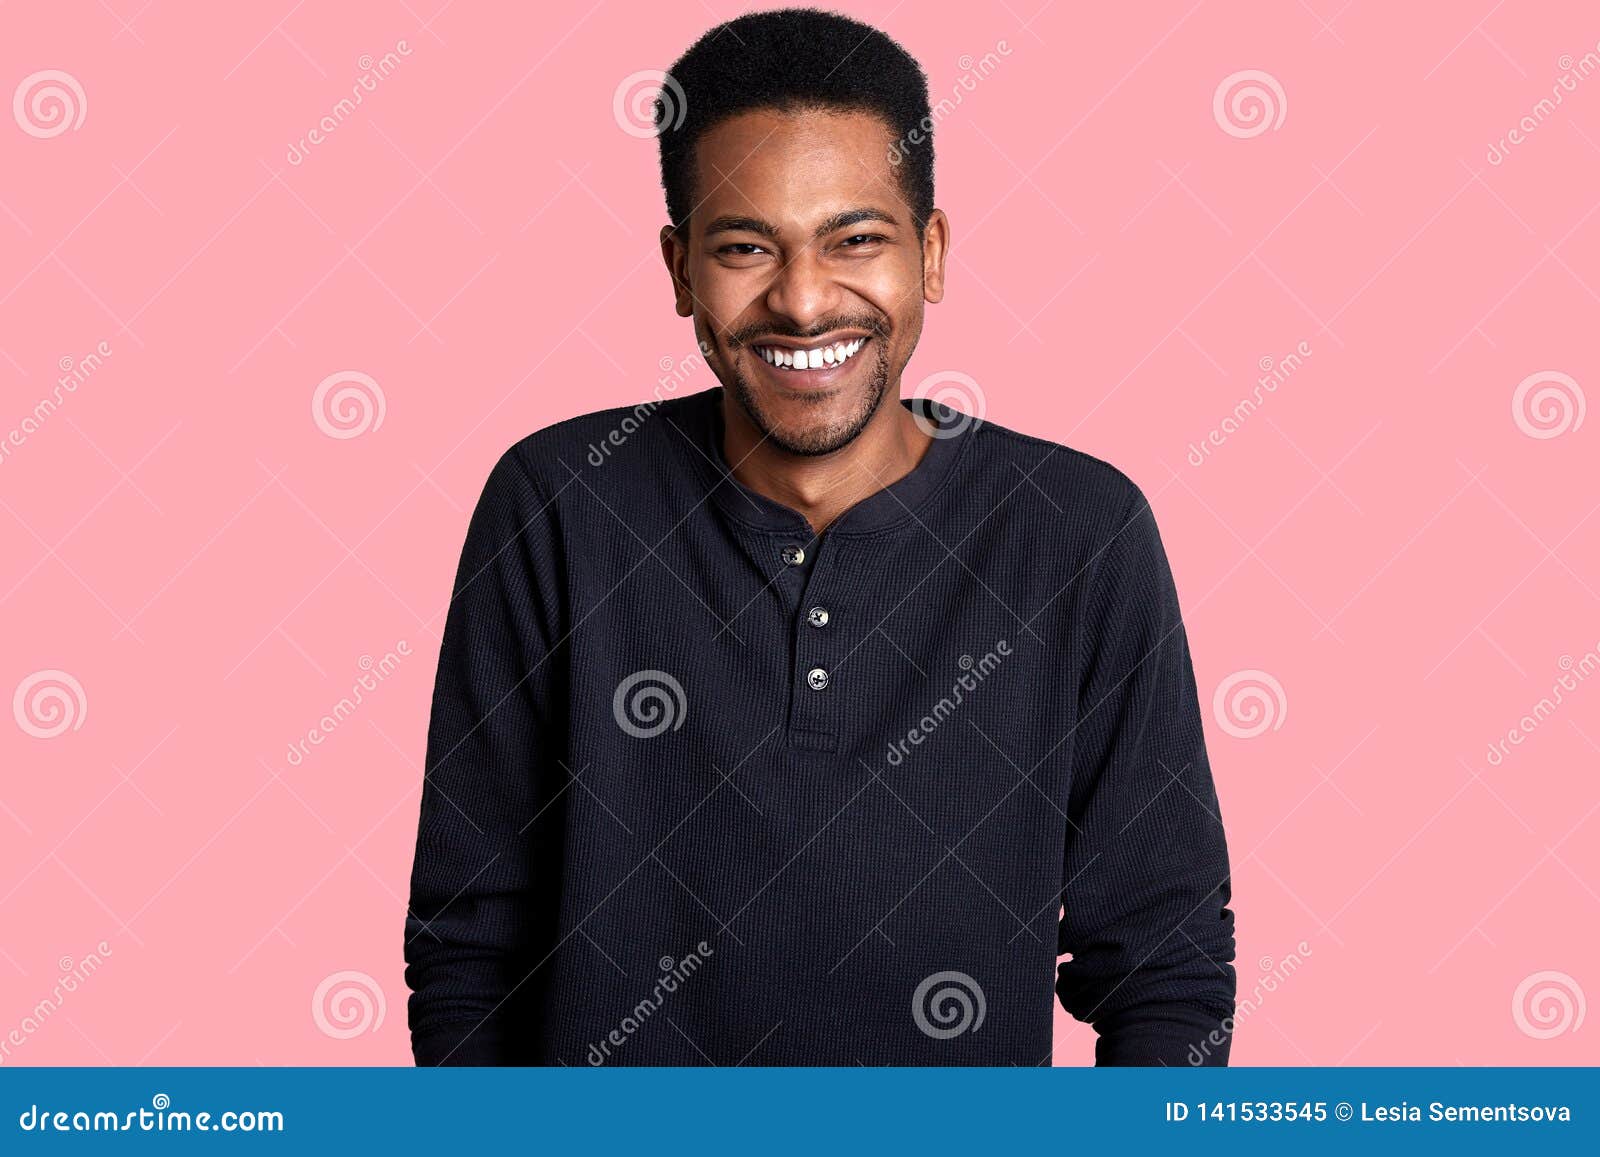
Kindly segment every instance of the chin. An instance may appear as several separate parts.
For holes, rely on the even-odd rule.
[[[753,382],[737,374],[730,390],[757,430],[778,449],[797,456],[820,456],[835,452],[854,441],[874,416],[886,393],[887,373],[870,373],[857,383],[844,382],[824,387],[786,388],[783,383]]]

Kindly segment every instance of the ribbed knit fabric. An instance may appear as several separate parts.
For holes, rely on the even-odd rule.
[[[862,500],[816,539],[800,515],[733,480],[721,448],[722,390],[578,417],[527,436],[498,460],[470,522],[439,657],[404,952],[414,1054],[419,1064],[1049,1064],[1054,1001],[1098,1030],[1097,1064],[1226,1064],[1235,986],[1228,858],[1177,595],[1156,524],[1141,490],[1118,470],[1082,452],[914,403],[941,432],[908,476]]]

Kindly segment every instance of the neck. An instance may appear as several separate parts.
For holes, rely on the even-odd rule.
[[[802,514],[818,536],[858,501],[900,480],[918,465],[932,440],[899,401],[897,392],[886,393],[884,401],[858,436],[841,449],[819,456],[801,456],[786,452],[765,439],[729,393],[723,391],[724,451],[735,478],[755,491]]]

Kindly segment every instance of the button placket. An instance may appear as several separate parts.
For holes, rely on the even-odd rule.
[[[836,729],[831,691],[837,679],[832,660],[837,651],[835,608],[827,588],[829,577],[837,568],[838,542],[829,541],[825,561],[821,538],[812,543],[793,617],[793,655],[795,677],[791,717],[793,728],[809,740],[832,736]]]

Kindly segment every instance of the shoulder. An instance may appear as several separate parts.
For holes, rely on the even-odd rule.
[[[555,494],[587,467],[614,466],[612,473],[625,473],[659,460],[658,449],[665,442],[682,436],[673,429],[696,417],[707,399],[705,393],[645,399],[637,403],[581,413],[523,435],[503,452],[491,471],[490,483],[518,478],[546,496]]]
[[[1036,503],[1057,518],[1066,517],[1080,524],[1092,537],[1102,541],[1150,506],[1140,486],[1122,469],[1108,461],[1063,442],[1028,434],[987,420],[974,426],[971,432],[975,442],[970,451],[972,466],[998,494],[1032,498],[1025,506]]]
[[[1015,494],[1026,497],[1013,516],[1037,539],[1041,527],[1059,528],[1061,545],[1069,552],[1074,575],[1084,576],[1080,597],[1089,621],[1131,621],[1149,625],[1160,635],[1181,616],[1169,558],[1148,495],[1130,475],[1108,461],[1065,444],[986,423],[980,442],[989,460],[986,469],[1007,471],[1017,480],[1027,477]]]

